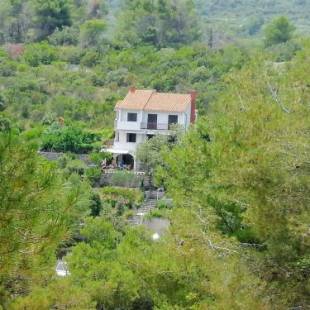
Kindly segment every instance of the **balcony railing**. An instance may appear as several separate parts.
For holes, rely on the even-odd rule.
[[[148,123],[142,122],[141,125],[141,129],[158,130],[169,130],[169,124],[166,123],[166,124],[157,123],[153,122],[146,122]]]

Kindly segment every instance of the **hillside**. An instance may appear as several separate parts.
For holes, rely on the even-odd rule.
[[[199,0],[75,0],[0,0],[0,310],[60,309],[79,310],[203,310],[259,309],[267,310],[308,309],[310,302],[310,240],[309,236],[310,166],[310,70],[309,1]]]
[[[241,0],[237,1],[233,0],[196,0],[196,4],[199,12],[205,17],[205,20],[210,27],[214,27],[223,31],[240,36],[257,34],[263,25],[269,22],[274,17],[283,15],[289,17],[292,22],[297,26],[298,32],[306,34],[310,32],[310,2],[306,0],[272,0]]]

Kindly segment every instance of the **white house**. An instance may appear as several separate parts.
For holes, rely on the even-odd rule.
[[[187,94],[165,93],[160,93],[153,90],[139,90],[132,87],[129,91],[124,100],[118,102],[115,107],[116,114],[115,125],[115,138],[113,146],[105,151],[112,153],[118,165],[125,165],[130,166],[137,170],[138,166],[135,157],[135,153],[137,145],[158,134],[165,135],[171,134],[170,127],[173,124],[178,124],[184,127],[185,131],[189,127],[191,123],[195,122],[196,116],[196,92],[193,91]]]

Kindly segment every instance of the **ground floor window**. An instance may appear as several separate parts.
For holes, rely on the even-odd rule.
[[[136,141],[136,137],[137,135],[133,133],[127,133],[127,142],[131,143],[135,143]]]
[[[151,134],[147,134],[147,140],[149,140],[153,138],[155,136]]]

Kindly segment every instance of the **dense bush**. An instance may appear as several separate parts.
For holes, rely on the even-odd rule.
[[[89,181],[92,186],[95,186],[100,183],[99,182],[102,174],[101,169],[97,167],[89,167],[86,171],[86,177],[87,177]]]
[[[115,173],[112,176],[110,181],[111,185],[115,186],[132,188],[136,188],[140,187],[142,181],[142,177],[140,177],[130,172],[123,171],[119,171]]]
[[[55,48],[51,46],[46,42],[42,42],[44,43],[39,43],[27,45],[23,55],[25,62],[29,64],[30,66],[35,67],[36,67],[42,64],[43,65],[48,65],[50,64],[57,59],[57,53]]]
[[[42,135],[42,141],[41,150],[46,151],[66,152],[81,153],[88,153],[94,149],[94,143],[100,140],[100,137],[96,134],[84,131],[78,127],[68,126],[62,126],[55,123],[48,128]]]
[[[110,205],[117,210],[117,215],[122,215],[126,209],[130,209],[140,206],[143,201],[144,196],[143,196],[142,192],[136,189],[132,189],[115,187],[105,187],[100,190],[99,193],[101,197],[102,202]]]

